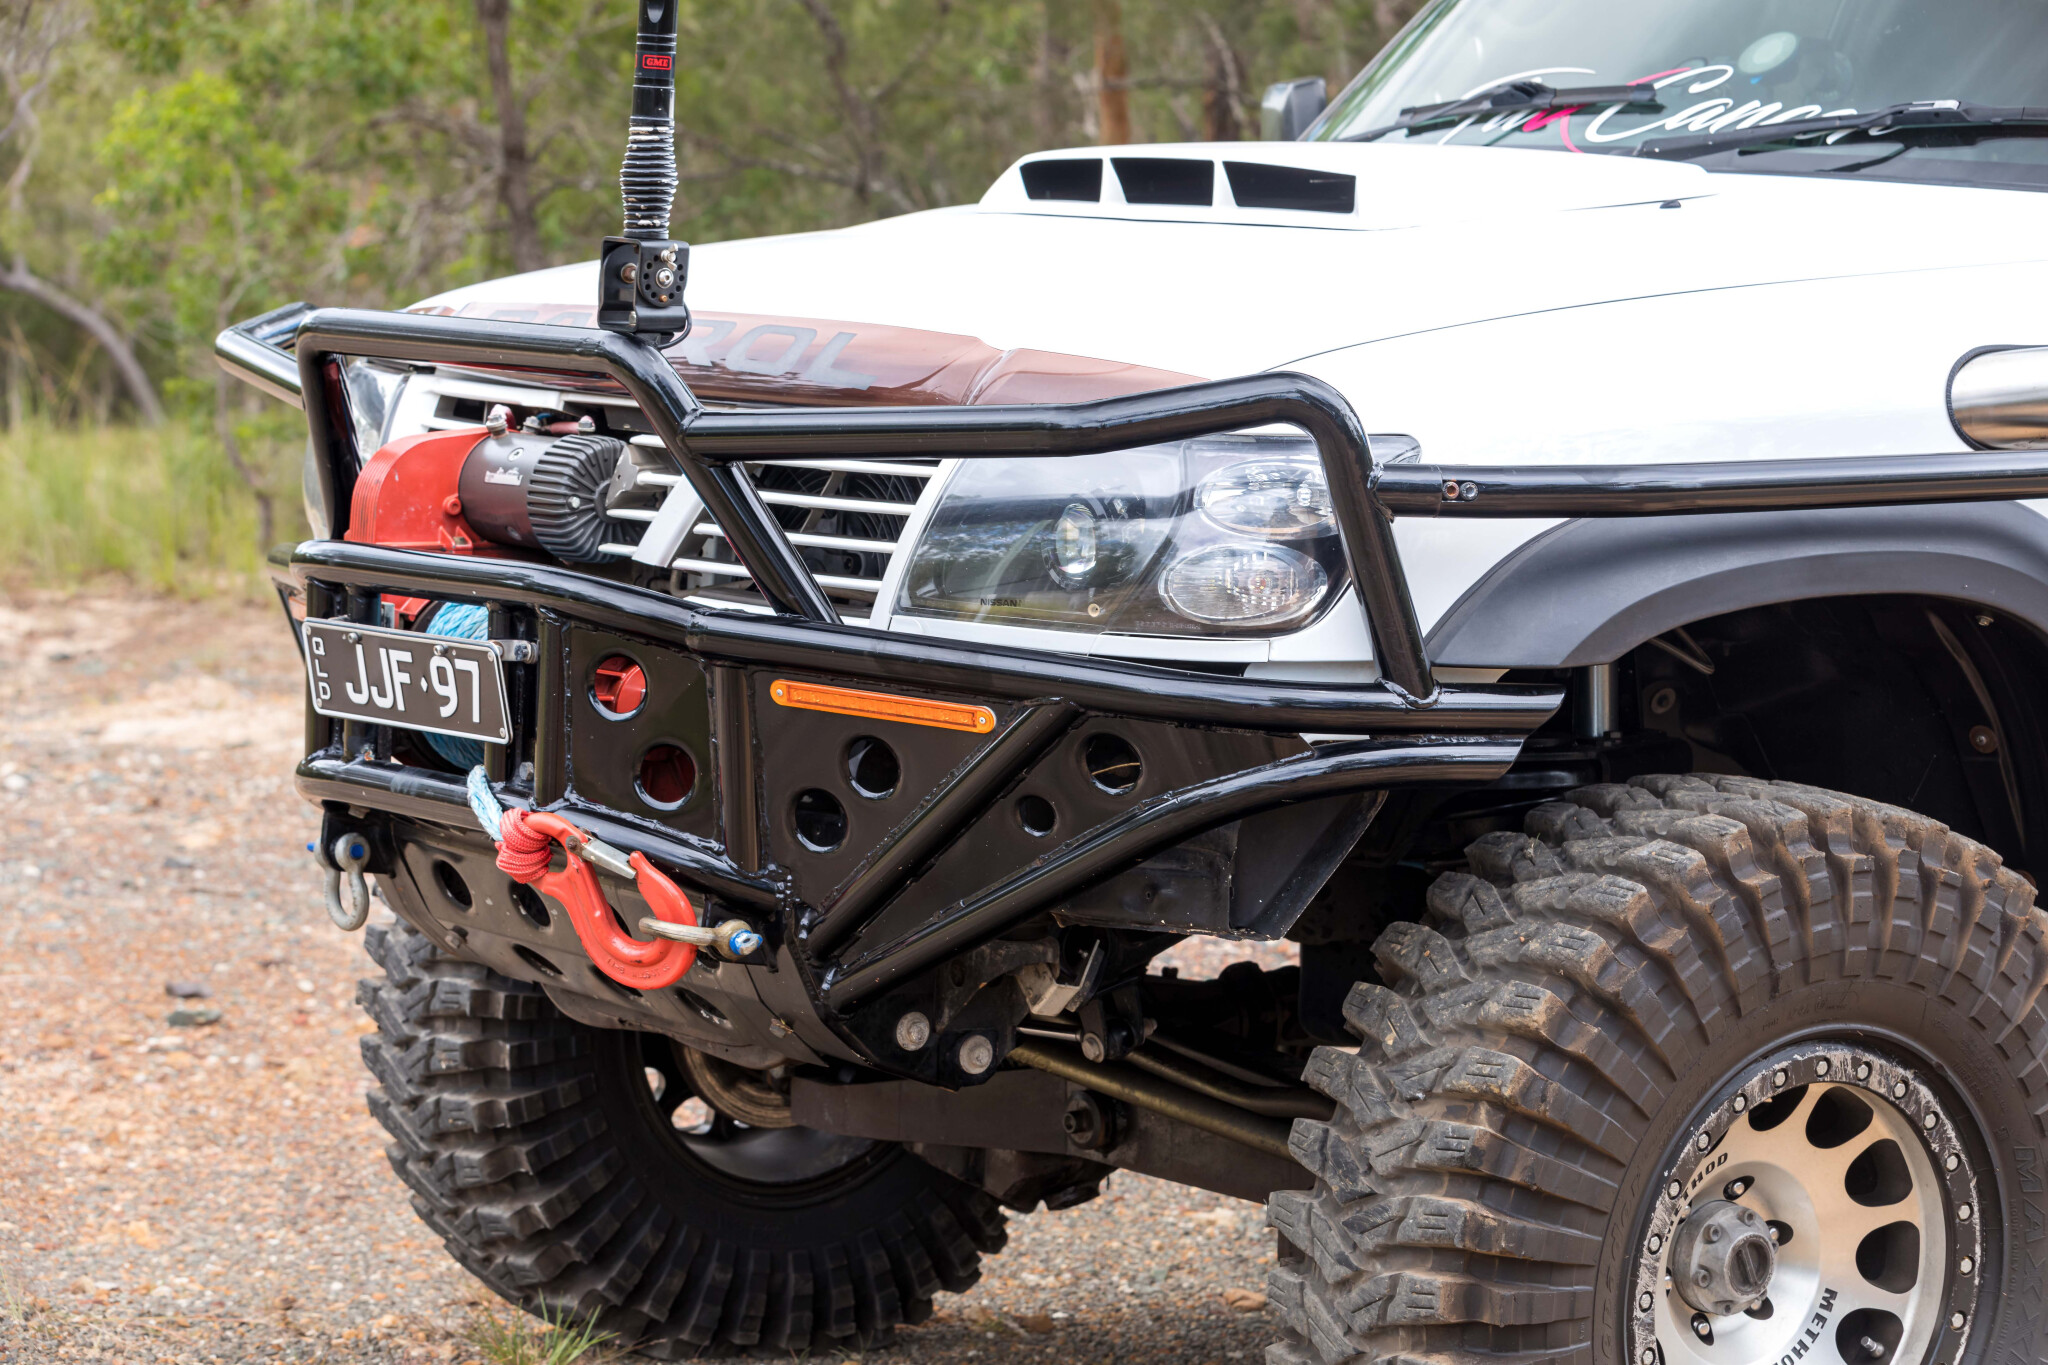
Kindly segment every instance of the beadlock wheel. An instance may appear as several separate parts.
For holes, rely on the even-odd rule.
[[[1642,1365],[1739,1365],[1788,1357],[1823,1365],[1954,1359],[1966,1350],[1981,1262],[1976,1174],[1954,1118],[1915,1069],[1876,1051],[1853,1045],[1803,1044],[1748,1067],[1679,1138],[1639,1235],[1633,1275],[1632,1357]],[[1738,1302],[1706,1300],[1710,1269],[1682,1255],[1687,1225],[1721,1207],[1744,1210],[1769,1242],[1768,1266]]]
[[[2031,885],[1981,845],[1913,812],[1798,784],[1690,774],[1589,787],[1533,809],[1522,832],[1486,834],[1428,891],[1425,922],[1392,924],[1373,946],[1378,978],[1355,985],[1344,1008],[1360,1048],[1317,1050],[1306,1079],[1337,1103],[1332,1120],[1295,1122],[1290,1146],[1318,1183],[1268,1200],[1281,1243],[1269,1290],[1285,1334],[1267,1365],[1967,1365],[2048,1357],[2048,1219],[2042,1114],[2048,1112],[2048,925]]]

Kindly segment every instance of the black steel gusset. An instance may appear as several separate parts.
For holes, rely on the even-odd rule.
[[[903,978],[974,947],[1076,891],[1200,832],[1275,807],[1345,793],[1442,784],[1470,787],[1493,781],[1509,769],[1522,748],[1519,737],[1435,736],[1404,740],[1346,741],[1167,793],[1099,826],[960,903],[916,931],[828,972],[823,984],[826,1005],[841,1012]]]
[[[1063,700],[1024,707],[995,739],[932,794],[887,841],[877,847],[824,907],[824,913],[808,933],[808,948],[815,958],[829,953],[866,915],[893,895],[918,868],[986,811],[992,802],[1074,725],[1083,712]]]

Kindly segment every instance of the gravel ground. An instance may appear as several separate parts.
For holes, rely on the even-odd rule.
[[[364,1110],[356,1037],[370,1027],[351,1003],[355,978],[371,969],[359,941],[328,926],[306,846],[317,822],[289,788],[300,719],[297,661],[274,605],[252,602],[184,603],[82,595],[1,600],[0,607],[0,1075],[0,1361],[237,1362],[255,1360],[398,1362],[504,1358],[475,1344],[499,1306],[419,1226],[381,1154],[383,1135]],[[1270,1334],[1260,1295],[1273,1246],[1257,1206],[1120,1173],[1098,1201],[1064,1213],[1013,1218],[1011,1244],[970,1294],[942,1297],[935,1318],[868,1359],[906,1365],[1259,1361]],[[1184,975],[1211,975],[1241,952],[1210,943],[1178,952]],[[218,1023],[170,1027],[177,1007],[220,1011]],[[204,998],[171,999],[167,983],[200,987]]]

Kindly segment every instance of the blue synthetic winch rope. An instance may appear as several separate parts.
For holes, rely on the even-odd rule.
[[[433,636],[481,641],[489,639],[488,610],[479,604],[444,603],[434,613],[424,633]],[[467,769],[482,762],[484,748],[479,740],[429,733],[424,738],[437,755],[457,767]]]
[[[480,763],[469,770],[466,781],[466,791],[469,803],[481,826],[494,842],[502,841],[502,807],[496,798],[484,767]]]

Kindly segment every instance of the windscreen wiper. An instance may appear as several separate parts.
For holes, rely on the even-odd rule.
[[[1869,139],[1902,137],[1923,138],[1950,132],[1979,137],[2007,132],[2022,137],[2048,127],[2048,107],[2016,107],[1980,105],[1953,99],[1894,104],[1872,112],[1815,117],[1720,131],[1647,140],[1629,150],[1637,156],[1684,160],[1736,149],[1759,149],[1774,143],[1804,142],[1834,135],[1854,134]]]
[[[1391,133],[1504,112],[1570,108],[1583,105],[1624,105],[1660,109],[1656,91],[1648,85],[1587,86],[1558,89],[1536,80],[1519,80],[1496,85],[1461,99],[1405,108],[1395,122],[1338,139],[1345,141],[1372,141]]]

